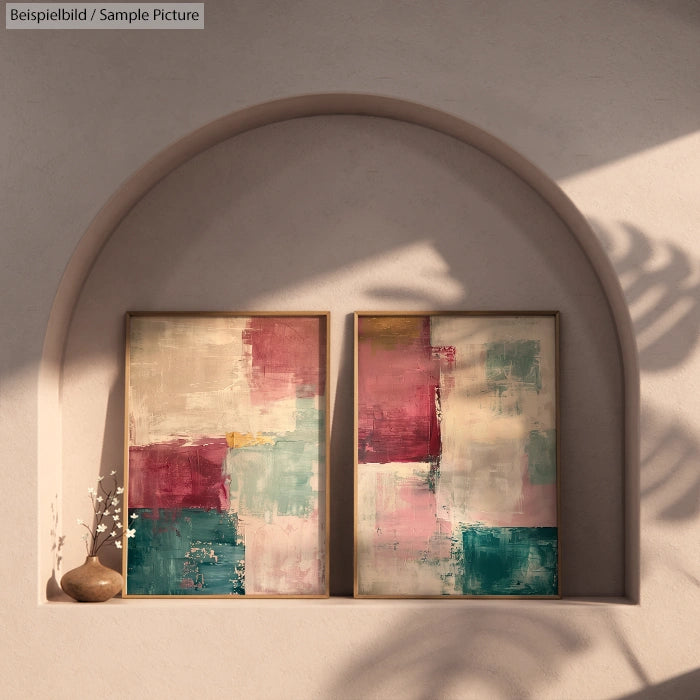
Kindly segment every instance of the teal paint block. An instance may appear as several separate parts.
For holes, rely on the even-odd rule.
[[[556,527],[491,527],[479,525],[462,526],[463,562],[462,594],[466,595],[525,596],[558,596],[558,544]]]
[[[127,595],[243,595],[245,591],[244,568],[245,547],[238,534],[236,514],[198,509],[160,509],[157,513],[149,509],[131,509],[139,517],[130,523],[137,533],[128,543],[127,571]]]
[[[319,506],[319,493],[312,488],[314,474],[325,469],[325,436],[324,417],[313,405],[313,399],[297,399],[295,431],[277,435],[266,435],[274,440],[273,444],[257,445],[248,447],[229,449],[225,465],[231,479],[231,494],[240,493],[240,513],[265,518],[271,514],[308,518]]]
[[[552,429],[544,431],[530,431],[526,448],[526,452],[528,459],[528,472],[530,483],[535,484],[550,484],[556,482],[556,430]]]
[[[536,340],[518,340],[516,341],[492,342],[486,344],[486,378],[490,388],[496,391],[499,395],[506,391],[511,381],[515,380],[530,389],[539,392],[542,387],[539,359],[540,355],[540,342]]]

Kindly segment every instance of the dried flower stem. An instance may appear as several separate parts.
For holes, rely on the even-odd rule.
[[[94,529],[79,518],[77,523],[83,526],[88,531],[84,538],[88,556],[96,556],[102,547],[108,544],[113,544],[120,549],[124,534],[127,538],[135,536],[135,529],[128,529],[128,521],[125,527],[122,521],[124,514],[119,506],[119,498],[123,493],[124,489],[118,486],[116,471],[112,471],[108,477],[98,477],[98,492],[93,488],[88,488],[88,495],[90,499],[94,515]],[[111,479],[112,484],[110,488],[105,488],[103,482],[105,478]],[[107,526],[106,518],[112,518],[111,528]],[[139,516],[132,514],[132,520]]]

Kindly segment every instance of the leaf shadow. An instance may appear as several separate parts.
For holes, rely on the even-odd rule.
[[[50,533],[51,549],[52,569],[51,574],[46,583],[45,591],[46,599],[50,601],[64,601],[69,600],[68,596],[61,589],[57,574],[61,569],[63,557],[62,551],[65,544],[66,536],[61,534],[59,530],[60,526],[59,519],[58,494],[56,494],[50,506],[51,512],[50,520],[51,526]]]
[[[508,698],[537,698],[537,687],[544,687],[575,654],[583,652],[591,646],[591,640],[574,626],[562,624],[546,611],[517,611],[511,606],[507,610],[497,609],[486,603],[487,609],[479,610],[472,606],[455,611],[436,602],[430,609],[406,615],[403,624],[369,646],[339,677],[327,695],[339,699],[399,697],[423,700],[450,697],[463,697],[464,688],[473,688],[471,697]]]
[[[690,357],[700,342],[700,263],[675,244],[656,241],[632,223],[622,223],[620,237],[593,220],[592,222],[620,278],[630,309],[638,342],[641,370],[659,372],[677,366]]]

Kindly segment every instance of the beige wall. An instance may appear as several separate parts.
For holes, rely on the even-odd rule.
[[[698,680],[698,626],[693,615],[700,601],[699,390],[700,245],[697,241],[700,96],[696,84],[700,19],[692,3],[617,3],[613,6],[561,1],[534,3],[295,3],[208,3],[204,32],[6,32],[1,48],[6,71],[0,106],[5,131],[0,264],[4,322],[0,387],[3,557],[13,571],[4,609],[3,678],[10,697],[78,697],[88,676],[108,676],[108,698],[154,693],[178,697],[236,689],[246,697],[689,697]],[[45,600],[58,536],[66,535],[58,574],[79,562],[80,495],[103,464],[118,459],[121,421],[119,319],[126,308],[330,308],[334,315],[334,467],[341,481],[349,444],[347,313],[358,307],[417,308],[428,304],[448,308],[561,308],[569,330],[563,337],[565,446],[564,525],[569,518],[566,594],[563,602],[443,601],[113,601],[98,608]],[[151,191],[115,231],[89,274],[68,337],[61,407],[52,404],[53,366],[46,366],[38,389],[38,370],[54,295],[75,248],[111,195],[158,151],[217,117],[278,97],[323,91],[377,93],[422,103],[482,127],[514,147],[556,180],[592,224],[618,273],[635,326],[642,365],[641,568],[627,572],[629,590],[641,585],[641,604],[593,597],[621,595],[624,574],[619,363],[612,320],[600,285],[575,239],[550,208],[519,179],[483,153],[415,125],[363,117],[321,117],[260,128],[198,155]],[[334,525],[334,590],[342,595],[348,588],[349,529]],[[80,281],[91,252],[81,247],[62,290]],[[348,515],[348,498],[336,489],[333,510]],[[635,530],[627,523],[627,547],[635,551]],[[513,255],[493,274],[509,246]]]

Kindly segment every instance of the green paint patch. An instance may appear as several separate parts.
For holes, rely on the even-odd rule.
[[[556,596],[558,592],[558,577],[557,564],[558,554],[557,527],[489,527],[480,525],[462,526],[463,560],[462,594],[467,595],[489,595]]]
[[[553,428],[545,431],[530,431],[526,451],[528,458],[528,471],[529,479],[532,484],[550,484],[556,482],[556,432]]]
[[[540,343],[536,340],[520,340],[516,341],[486,343],[486,378],[490,388],[501,395],[506,391],[513,382],[520,383],[533,390],[539,392],[542,386],[539,361],[540,353]]]
[[[437,485],[439,480],[440,474],[440,460],[439,458],[430,463],[430,467],[428,472],[425,477],[428,488],[431,493],[435,493]]]
[[[241,595],[245,594],[244,563],[245,548],[238,534],[238,522],[235,514],[197,509],[160,509],[157,513],[149,509],[133,509],[129,511],[140,516],[132,523],[137,535],[129,540],[127,563],[127,594],[132,595]]]
[[[313,407],[314,399],[297,399],[295,431],[274,437],[273,444],[229,449],[226,461],[226,468],[231,477],[231,494],[240,494],[240,512],[262,518],[268,518],[275,515],[288,515],[307,518],[318,508],[318,494],[312,486],[314,474],[323,469],[325,452],[323,416]]]

